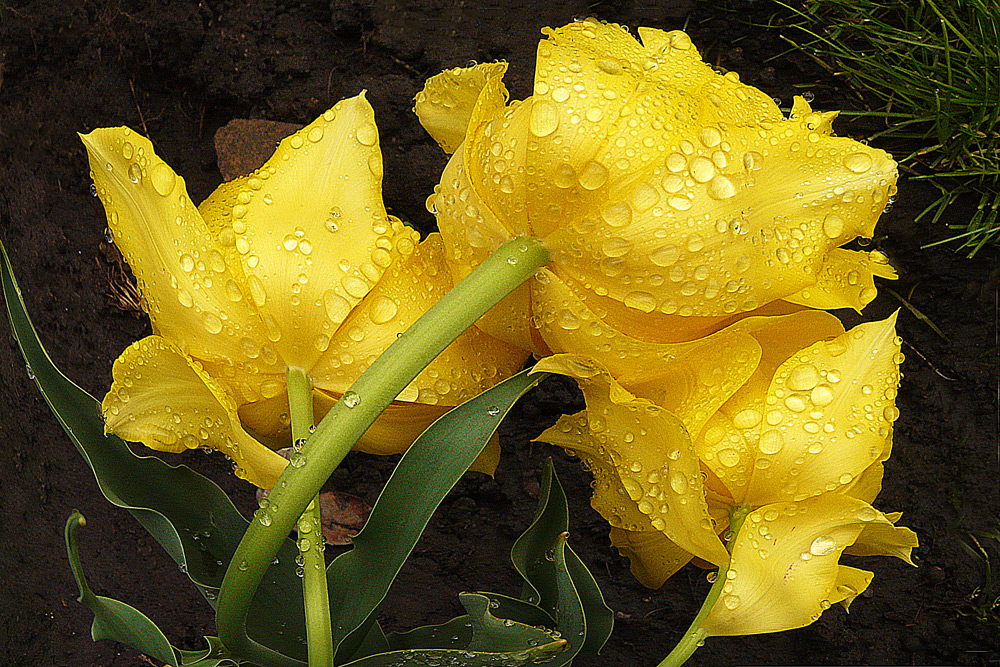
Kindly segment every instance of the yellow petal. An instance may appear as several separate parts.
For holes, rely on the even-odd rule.
[[[578,456],[594,478],[591,506],[614,527],[632,532],[659,531],[653,526],[650,516],[641,512],[630,496],[616,468],[610,461],[602,442],[589,427],[587,412],[583,411],[574,415],[564,415],[551,427],[541,434],[536,440],[565,448],[568,454]]]
[[[837,248],[831,251],[827,256],[819,272],[816,283],[784,298],[788,301],[814,308],[826,309],[851,308],[859,312],[878,294],[872,277],[877,276],[888,279],[896,279],[897,275],[883,254],[877,251],[861,252]]]
[[[898,414],[895,403],[901,357],[894,327],[896,315],[883,321],[863,324],[832,340],[817,343],[794,355],[777,370],[771,382],[757,446],[758,454],[753,475],[746,493],[746,501],[756,506],[781,500],[802,500],[811,496],[848,487],[862,472],[878,461],[891,441],[892,423]]]
[[[679,416],[690,433],[698,435],[707,420],[753,373],[760,355],[760,348],[752,337],[735,330],[720,332],[689,343],[650,343],[631,337],[631,330],[618,330],[603,320],[587,305],[591,297],[586,301],[555,274],[543,268],[532,283],[532,302],[535,313],[534,325],[549,348],[556,353],[573,353],[596,359],[626,388]]]
[[[671,576],[691,560],[692,555],[676,545],[661,533],[655,531],[635,532],[612,527],[610,534],[612,545],[616,547],[621,555],[629,559],[631,572],[644,585],[650,588],[659,588]]]
[[[538,46],[534,94],[530,101],[528,160],[533,172],[529,182],[528,211],[534,233],[545,236],[569,220],[590,220],[599,227],[628,225],[625,217],[649,215],[669,202],[659,190],[642,181],[643,176],[662,170],[663,160],[679,138],[697,139],[697,134],[682,137],[683,129],[694,119],[745,122],[745,118],[728,116],[736,84],[728,83],[702,62],[685,34],[644,31],[652,42],[644,46],[618,25],[586,21],[543,32],[548,36]],[[747,88],[744,99],[754,105],[754,116],[762,111],[780,117],[776,105],[760,92]],[[721,85],[706,89],[714,79]],[[709,104],[709,91],[717,103]]]
[[[415,244],[417,234],[387,216],[381,199],[382,161],[373,110],[362,95],[342,101],[306,127],[283,140],[269,161],[253,174],[221,185],[201,207],[210,216],[230,254],[246,277],[248,292],[263,320],[270,343],[285,363],[309,370],[322,353],[323,345],[378,280],[390,263],[390,253],[397,244]]]
[[[758,443],[763,417],[767,412],[765,401],[774,372],[794,353],[820,340],[831,338],[843,333],[843,327],[837,318],[827,312],[804,310],[785,315],[745,317],[736,321],[720,333],[740,334],[755,339],[760,349],[759,361],[752,373],[711,418],[702,430],[695,431],[695,448],[701,460],[728,489],[736,504],[742,504],[747,485],[754,470]]]
[[[587,431],[600,458],[615,469],[629,498],[642,514],[649,516],[652,526],[690,553],[718,565],[728,561],[728,554],[716,534],[708,510],[698,461],[683,423],[670,413],[646,400],[633,396],[600,367],[595,366],[586,358],[570,355],[558,355],[541,360],[535,370],[561,373],[577,378],[587,402]]]
[[[444,250],[440,235],[435,232],[417,246],[402,244],[393,252],[391,263],[382,278],[325,343],[325,352],[310,372],[314,386],[328,392],[341,394],[411,325],[453,287],[452,280],[444,260]],[[519,370],[528,353],[503,343],[473,327],[461,335],[421,372],[399,396],[399,400],[435,405],[455,406],[481,393]]]
[[[107,212],[108,222],[116,243],[135,275],[155,332],[175,343],[186,353],[203,360],[265,372],[274,372],[276,359],[261,354],[247,355],[246,349],[259,350],[268,342],[261,322],[226,263],[222,251],[199,212],[188,196],[184,180],[156,155],[149,140],[125,128],[104,128],[80,137],[87,149],[95,185]]]
[[[896,557],[911,565],[915,566],[912,560],[912,549],[919,546],[917,535],[911,529],[894,525],[901,517],[901,513],[892,513],[883,515],[889,522],[885,523],[880,522],[866,524],[856,542],[845,550],[847,554],[858,556],[871,556],[875,555]]]
[[[477,64],[471,67],[457,67],[443,72],[427,80],[422,91],[416,95],[413,109],[423,127],[439,144],[446,153],[454,153],[464,141],[473,109],[487,81],[495,77],[502,77],[508,66],[505,62]],[[506,105],[506,97],[500,101],[500,106]]]
[[[580,26],[556,30],[546,47],[554,66],[545,66],[540,55],[533,104],[549,111],[560,145],[546,137],[529,164],[545,163],[552,183],[561,169],[579,171],[590,151],[595,162],[609,167],[607,186],[598,203],[574,186],[564,193],[538,186],[539,207],[551,212],[549,228],[531,219],[535,233],[547,233],[558,264],[577,280],[603,288],[610,297],[643,312],[659,311],[707,317],[749,310],[814,283],[826,253],[861,233],[868,234],[894,188],[895,166],[885,153],[829,134],[830,114],[814,114],[802,100],[793,118],[782,119],[776,106],[759,91],[740,83],[734,73],[719,76],[698,59],[684,33],[656,36],[653,43],[663,49],[675,40],[688,48],[640,54],[636,41],[615,26]],[[581,63],[580,90],[560,104],[551,91],[568,89],[556,64]],[[612,123],[568,122],[587,115],[607,117],[597,82],[623,101],[610,104]],[[617,86],[596,76],[584,32],[593,32],[599,39],[588,40],[600,48],[597,71],[617,71]]]
[[[126,440],[140,442],[153,449],[176,452],[198,447],[221,451],[235,462],[237,475],[262,488],[270,488],[281,474],[287,462],[283,458],[252,438],[241,426],[233,399],[192,359],[162,337],[151,336],[132,344],[116,361],[113,368],[114,381],[102,404],[106,430]]]
[[[738,635],[776,632],[804,626],[813,622],[832,604],[857,594],[859,583],[858,571],[842,571],[837,561],[845,548],[854,543],[866,527],[881,524],[892,525],[886,517],[866,503],[840,494],[827,494],[801,503],[781,502],[760,507],[749,514],[735,541],[727,582],[719,599],[709,613],[701,627],[710,635]]]
[[[839,564],[837,578],[833,591],[828,600],[831,604],[840,603],[848,612],[852,602],[868,588],[874,576],[871,572]],[[844,551],[849,552],[850,547]]]

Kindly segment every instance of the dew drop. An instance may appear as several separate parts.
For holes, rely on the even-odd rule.
[[[206,329],[209,333],[216,334],[221,333],[223,326],[223,324],[220,318],[211,313],[205,313],[203,320]]]
[[[603,71],[608,74],[615,75],[622,73],[623,69],[619,61],[605,58],[597,61],[597,66]]]
[[[344,404],[347,408],[352,408],[356,407],[360,404],[361,400],[360,395],[355,392],[351,391],[347,391],[343,396],[343,400]]]
[[[727,199],[733,197],[736,193],[736,189],[734,183],[727,176],[721,175],[717,175],[711,181],[708,186],[707,191],[708,196],[717,200]]]
[[[359,143],[368,146],[374,146],[378,139],[378,132],[376,127],[373,123],[366,121],[359,126],[356,131],[356,137]]]
[[[131,163],[127,171],[127,175],[130,181],[135,184],[139,183],[142,177],[142,173],[141,168],[137,163]]]
[[[813,541],[810,547],[811,554],[818,556],[828,555],[837,549],[837,544],[835,540],[828,536],[820,536]]]
[[[383,295],[378,295],[373,298],[370,314],[371,320],[376,324],[384,324],[392,320],[396,315],[398,311],[398,304],[392,299]]]
[[[557,128],[559,124],[559,110],[554,104],[545,100],[536,100],[532,102],[531,114],[529,120],[529,129],[532,134],[538,137],[545,137],[553,133]]]
[[[797,366],[791,370],[786,382],[788,387],[794,391],[807,391],[812,389],[817,386],[821,378],[818,370],[813,364],[805,363]]]
[[[159,162],[153,166],[150,172],[150,180],[155,191],[162,196],[167,196],[173,191],[176,180],[176,175],[172,169],[164,162]]]
[[[837,238],[844,232],[844,220],[835,214],[830,214],[824,219],[823,226],[823,231],[826,236],[831,239]]]
[[[699,183],[708,183],[716,174],[715,164],[708,158],[701,156],[697,156],[691,159],[689,168],[692,178]]]
[[[578,177],[581,187],[587,190],[595,190],[601,187],[607,182],[608,176],[608,171],[601,163],[594,161],[590,161],[584,165],[580,172]],[[501,181],[501,190],[503,184]]]
[[[656,306],[656,299],[652,294],[642,291],[631,291],[624,298],[624,304],[628,307],[636,309],[645,312],[652,312]]]
[[[871,169],[873,163],[872,159],[868,154],[861,152],[857,152],[844,158],[844,166],[849,170],[855,173],[864,173]]]
[[[779,431],[774,429],[764,432],[760,437],[758,443],[758,448],[763,454],[770,455],[776,454],[781,451],[783,444],[783,437]]]

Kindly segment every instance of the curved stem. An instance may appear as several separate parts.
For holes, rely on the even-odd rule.
[[[298,521],[297,530],[302,573],[309,667],[333,667],[333,644],[320,509],[318,494],[309,503]],[[293,447],[293,452],[298,452],[310,434],[314,421],[311,383],[303,369],[289,368],[286,373],[286,378]]]
[[[708,633],[700,627],[721,595],[727,579],[729,563],[719,568],[712,586],[696,617],[675,647],[657,667],[680,667],[703,643]],[[731,535],[729,542],[729,550],[731,551],[744,521],[751,508],[747,506],[742,506],[734,509],[731,515],[729,531]]]
[[[268,664],[275,653],[247,637],[245,628],[250,602],[267,569],[292,527],[307,505],[358,440],[381,413],[415,377],[455,339],[502,299],[548,262],[549,254],[538,239],[524,237],[506,243],[475,269],[401,335],[361,376],[334,406],[306,442],[299,454],[301,465],[287,467],[270,493],[270,511],[261,511],[248,528],[226,572],[218,598],[217,625],[220,640],[237,655]]]

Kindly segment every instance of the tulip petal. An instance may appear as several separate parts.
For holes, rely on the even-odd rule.
[[[836,317],[823,311],[804,310],[785,315],[746,317],[731,324],[725,331],[752,337],[758,344],[761,351],[754,372],[708,422],[704,429],[696,432],[694,443],[699,457],[727,488],[737,505],[743,502],[746,488],[754,469],[762,419],[766,411],[765,399],[774,373],[794,353],[820,340],[843,334],[844,328]]]
[[[613,527],[610,533],[611,544],[616,547],[621,555],[629,559],[631,572],[643,585],[653,589],[660,588],[666,580],[690,561],[692,555],[672,542],[660,532],[654,531],[635,532]]]
[[[188,197],[184,180],[157,156],[150,141],[126,128],[104,128],[80,136],[87,149],[94,181],[108,216],[108,224],[116,243],[137,279],[154,332],[176,343],[185,353],[200,359],[262,372],[274,372],[276,359],[263,355],[247,356],[246,349],[259,350],[267,343],[264,327],[235,276],[225,262],[223,252],[197,209]]]
[[[817,343],[794,355],[777,370],[768,391],[754,472],[746,492],[746,500],[755,506],[782,500],[798,500],[847,487],[872,464],[878,462],[891,442],[892,422],[898,414],[894,404],[901,357],[894,327],[896,314],[883,321],[863,324],[832,340]]]
[[[701,627],[710,635],[740,635],[776,632],[804,626],[813,622],[832,604],[857,595],[864,577],[858,569],[842,570],[837,561],[844,549],[855,542],[867,527],[882,524],[892,526],[886,517],[866,503],[840,494],[827,494],[801,503],[781,502],[760,507],[749,514],[735,541],[727,582],[720,598],[712,608]]]
[[[577,379],[587,402],[587,431],[601,459],[615,468],[628,496],[642,514],[649,516],[652,526],[690,553],[718,565],[728,561],[728,554],[716,534],[708,510],[698,461],[683,423],[669,412],[628,392],[605,370],[591,364],[587,358],[574,355],[558,355],[541,360],[535,369],[568,375]]]
[[[226,245],[230,261],[235,258],[247,281],[249,293],[262,318],[271,344],[285,364],[310,369],[323,352],[324,346],[350,312],[372,288],[389,265],[392,248],[399,244],[416,244],[417,234],[388,217],[381,200],[382,160],[373,110],[363,95],[341,101],[308,126],[283,140],[267,163],[251,175],[222,184],[201,207],[219,231],[220,242]]]
[[[848,612],[852,602],[868,588],[874,576],[872,572],[839,564],[837,578],[833,591],[827,600],[832,604],[840,603]],[[844,551],[849,552],[850,547]]]
[[[428,201],[438,220],[438,226],[449,250],[447,258],[456,282],[464,277],[504,242],[515,236],[528,234],[528,226],[523,210],[525,177],[523,170],[507,169],[510,165],[523,163],[524,145],[501,143],[500,139],[509,134],[517,136],[527,131],[523,113],[514,120],[519,104],[504,108],[508,95],[502,80],[505,68],[493,67],[482,69],[485,79],[468,122],[468,139],[447,165],[435,193]],[[510,208],[515,214],[498,219],[496,213]]]
[[[614,527],[633,532],[658,531],[652,524],[650,516],[641,512],[628,493],[616,468],[610,461],[601,441],[589,427],[587,412],[583,411],[574,415],[565,415],[534,440],[565,448],[568,453],[579,457],[594,479],[591,506]]]
[[[444,260],[444,250],[440,235],[433,233],[418,245],[398,243],[386,272],[364,300],[350,314],[329,340],[326,351],[309,373],[315,387],[331,393],[341,394],[411,325],[452,288],[452,280]],[[434,405],[456,406],[481,393],[519,370],[528,353],[503,343],[472,327],[455,340],[410,383],[397,400]]]
[[[427,80],[422,91],[415,97],[414,111],[423,127],[438,143],[446,153],[454,153],[465,139],[473,109],[487,81],[496,77],[502,77],[508,66],[505,62],[480,63],[471,67],[457,67],[443,72]],[[499,105],[506,105],[506,96]]]
[[[689,343],[650,343],[639,340],[605,322],[587,305],[592,297],[575,292],[553,272],[543,269],[536,275],[532,285],[532,302],[535,312],[534,325],[549,348],[557,353],[572,353],[597,359],[622,386],[679,416],[690,433],[698,435],[707,420],[753,373],[760,355],[760,348],[751,336],[734,331],[719,332]]]
[[[901,513],[889,513],[884,515],[889,523],[874,523],[866,524],[856,542],[844,551],[848,554],[858,556],[894,556],[911,565],[916,566],[912,559],[912,549],[920,546],[915,532],[908,528],[894,525],[901,517]]]
[[[861,252],[837,248],[829,252],[820,270],[815,284],[805,288],[784,298],[790,302],[820,309],[852,308],[859,313],[877,294],[873,277],[877,276],[887,279],[896,279],[897,275],[883,254],[877,251]]]
[[[262,488],[270,488],[281,474],[287,462],[280,456],[252,438],[241,426],[233,398],[201,368],[199,364],[161,336],[150,336],[129,346],[116,361],[113,368],[114,381],[102,404],[106,430],[126,440],[140,442],[153,449],[175,453],[198,447],[223,452],[236,463],[236,475]]]

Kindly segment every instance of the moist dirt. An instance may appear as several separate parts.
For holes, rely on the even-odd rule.
[[[540,29],[588,16],[629,25],[688,30],[708,62],[731,71],[789,105],[793,94],[811,91],[816,109],[862,109],[865,102],[800,54],[789,53],[777,30],[763,27],[777,7],[767,2],[612,1],[478,2],[455,0],[63,0],[0,0],[0,230],[39,334],[61,371],[99,398],[110,384],[112,362],[129,343],[151,333],[148,321],[109,295],[122,274],[105,239],[106,220],[100,202],[91,195],[86,154],[75,133],[111,125],[127,125],[151,138],[160,156],[185,177],[192,199],[200,202],[222,181],[214,133],[235,118],[306,124],[340,99],[366,89],[381,132],[387,209],[425,232],[435,224],[424,204],[447,160],[410,111],[424,80],[445,68],[498,59],[510,61],[506,82],[514,99],[529,96]],[[864,313],[864,319],[883,318],[907,301],[942,333],[903,306],[898,324],[906,356],[893,451],[877,507],[903,513],[902,523],[919,533],[916,570],[894,558],[843,560],[876,572],[872,587],[845,612],[837,606],[807,628],[772,635],[708,639],[690,665],[1000,664],[998,612],[985,602],[986,561],[962,549],[971,532],[998,529],[998,252],[987,248],[972,260],[946,246],[920,248],[949,234],[945,226],[913,221],[935,192],[903,177],[895,207],[883,217],[876,242],[901,274]],[[90,612],[78,603],[61,536],[67,516],[76,507],[88,518],[81,549],[93,589],[142,609],[180,648],[201,648],[201,635],[214,634],[213,613],[165,553],[128,514],[103,499],[92,476],[29,378],[5,316],[0,332],[0,665],[124,667],[152,664],[129,647],[90,640]],[[562,413],[581,409],[581,399],[570,382],[549,379],[517,407],[502,429],[503,457],[494,479],[470,472],[445,499],[384,605],[380,618],[387,629],[406,629],[459,615],[458,593],[467,589],[516,594],[520,584],[507,556],[512,542],[532,519],[543,462],[551,456],[570,498],[571,543],[595,575],[617,621],[602,657],[578,664],[639,667],[656,665],[686,629],[709,587],[705,571],[689,565],[656,591],[641,587],[609,542],[607,524],[589,507],[590,475],[560,450],[531,441]],[[327,485],[373,502],[395,459],[353,454]],[[215,479],[248,515],[256,505],[253,488],[233,477],[224,458],[194,452],[168,460],[183,462]],[[834,126],[838,134],[863,137],[874,128],[842,116]],[[997,542],[978,538],[991,560],[995,582],[1000,561]],[[945,219],[959,222],[972,209],[957,207]]]

